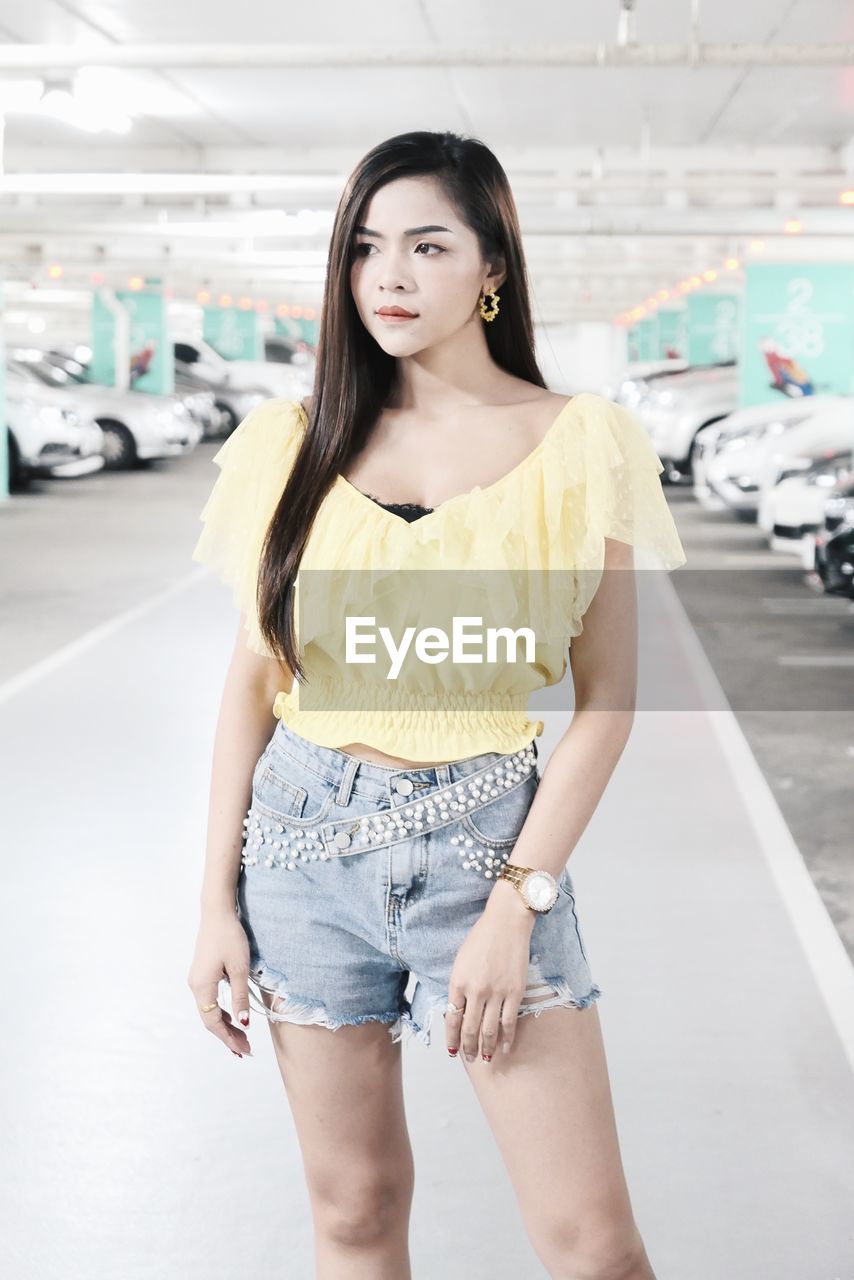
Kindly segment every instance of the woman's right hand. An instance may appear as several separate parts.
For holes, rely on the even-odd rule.
[[[233,1013],[245,1026],[249,1025],[248,977],[249,967],[249,946],[245,931],[233,909],[214,910],[204,909],[188,979],[188,984],[195,998],[200,1017],[205,1026],[238,1056],[251,1056],[251,1048],[245,1032],[235,1025],[231,1015],[218,1004],[207,1013],[201,1012],[202,1007],[217,1002],[219,981],[224,977],[229,980]]]

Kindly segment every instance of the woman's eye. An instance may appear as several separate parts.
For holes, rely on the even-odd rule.
[[[369,256],[366,251],[371,249],[375,246],[369,243],[359,243],[354,246],[354,254],[357,256]],[[439,253],[444,253],[445,249],[441,246],[427,242],[419,242],[416,246],[416,250],[423,247],[435,249]],[[418,256],[433,256],[428,254],[422,254]]]

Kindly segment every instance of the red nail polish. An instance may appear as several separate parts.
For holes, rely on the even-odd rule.
[[[486,1061],[488,1062],[492,1060],[493,1055],[489,1054],[482,1054],[482,1058]]]
[[[454,1057],[458,1054],[458,1049],[454,1048],[450,1048],[449,1047],[448,1052],[450,1056]]]
[[[232,1053],[241,1058],[243,1057],[243,1055],[237,1051],[232,1050]]]

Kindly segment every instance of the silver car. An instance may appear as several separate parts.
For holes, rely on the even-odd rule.
[[[202,424],[193,418],[179,397],[146,393],[109,387],[87,381],[83,376],[71,374],[36,349],[14,349],[9,351],[7,364],[21,374],[65,394],[69,406],[78,409],[82,416],[95,420],[103,431],[103,451],[106,468],[113,469],[132,467],[137,461],[180,456],[195,448],[204,433]]]
[[[62,394],[7,366],[5,384],[5,395],[10,489],[20,487],[34,477],[70,477],[91,473],[104,467],[102,452],[103,434],[98,425],[67,404]]]

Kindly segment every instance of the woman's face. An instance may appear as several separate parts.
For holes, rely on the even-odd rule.
[[[461,220],[436,179],[426,176],[394,179],[371,197],[352,244],[351,290],[363,324],[384,351],[396,357],[412,355],[456,334],[466,323],[481,323],[478,310],[481,291],[497,288],[504,276],[498,272],[492,277],[481,257],[477,236]],[[386,321],[377,312],[381,307],[397,306],[415,314],[412,319]]]

